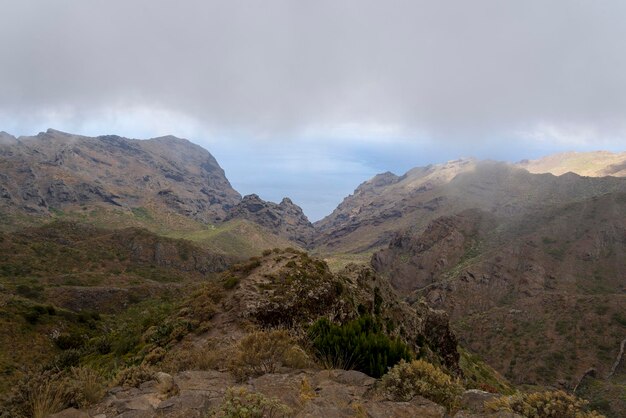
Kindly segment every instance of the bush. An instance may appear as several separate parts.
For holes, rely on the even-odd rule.
[[[309,336],[316,353],[321,361],[334,368],[355,369],[377,378],[383,375],[388,368],[398,363],[401,359],[408,360],[413,359],[409,347],[398,339],[393,339],[384,334],[380,325],[370,316],[364,316],[341,326],[333,324],[326,318],[319,319],[309,330]]]
[[[384,390],[393,400],[400,401],[409,401],[416,396],[421,396],[439,404],[443,405],[450,409],[455,407],[461,394],[463,393],[463,388],[461,384],[450,376],[437,367],[423,360],[415,360],[408,363],[404,361],[402,361],[388,372],[382,379],[382,386]]]
[[[43,418],[51,414],[58,412],[67,407],[78,404],[74,401],[75,396],[72,392],[72,386],[62,373],[52,370],[38,370],[38,371],[26,374],[13,388],[10,394],[2,400],[2,405],[0,409],[0,417],[5,418]]]
[[[178,350],[168,352],[163,361],[162,366],[165,370],[175,372],[186,370],[213,370],[221,367],[226,356],[225,352],[217,348],[214,341],[210,340],[202,346],[196,346],[189,342],[183,342]]]
[[[521,393],[510,396],[501,397],[484,403],[488,410],[495,411],[502,411],[518,413],[527,418],[598,418],[603,416],[594,411],[586,411],[588,402],[562,391],[544,391],[546,392],[526,393]]]
[[[56,346],[62,350],[75,349],[79,349],[83,346],[84,342],[84,338],[82,336],[75,333],[62,333],[54,338],[54,342]]]
[[[231,388],[227,389],[224,399],[220,405],[210,413],[210,417],[231,418],[271,418],[286,417],[292,415],[292,410],[286,405],[276,398],[269,398],[259,393],[249,392],[246,388]]]
[[[240,378],[260,375],[277,371],[279,367],[291,365],[287,363],[296,363],[303,353],[302,350],[298,351],[295,343],[286,330],[275,330],[267,332],[261,331],[257,331],[252,333],[241,339],[237,345],[235,353],[230,365],[230,367],[234,374]]]
[[[99,373],[92,369],[87,367],[71,367],[71,375],[72,381],[77,391],[81,395],[77,397],[79,406],[84,408],[96,403],[102,399],[104,392],[104,383],[103,379]]]
[[[155,379],[155,374],[153,370],[147,366],[143,365],[139,366],[132,366],[122,369],[118,372],[116,376],[115,381],[118,386],[131,387],[139,387],[143,383]]]

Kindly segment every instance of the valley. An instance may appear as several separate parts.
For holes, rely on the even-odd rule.
[[[117,392],[108,392],[109,402],[66,401],[65,406],[83,407],[93,416],[176,416],[163,402],[170,402],[189,416],[202,416],[229,396],[227,389],[239,382],[281,400],[297,416],[318,416],[338,410],[340,402],[351,406],[334,416],[384,416],[385,407],[410,416],[496,416],[468,399],[476,389],[486,398],[543,390],[562,390],[587,399],[593,409],[614,418],[626,409],[626,368],[623,351],[626,324],[626,153],[569,153],[516,163],[462,159],[412,169],[402,175],[386,172],[362,183],[329,215],[313,224],[288,196],[279,203],[267,202],[256,195],[241,196],[231,185],[215,157],[196,144],[171,136],[138,141],[111,135],[87,138],[50,129],[30,138],[0,133],[0,391],[10,400],[0,416],[26,412],[15,390],[42,366],[60,381],[81,368],[97,371]],[[380,388],[389,380],[377,380],[402,358],[435,365],[461,388],[454,402],[413,401],[407,406]],[[253,346],[275,341],[267,350],[284,353],[261,373],[240,362],[249,336]],[[156,386],[157,373],[167,373],[184,392],[164,396]],[[335,351],[342,337],[358,334],[363,346],[353,346],[352,354]],[[291,392],[305,381],[312,382],[323,396],[304,388]],[[368,371],[362,375],[343,375],[340,369]],[[217,389],[208,389],[211,380],[220,382]],[[144,406],[133,410],[132,401]]]

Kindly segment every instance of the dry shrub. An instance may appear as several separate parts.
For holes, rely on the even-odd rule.
[[[210,413],[210,417],[231,418],[271,418],[286,417],[292,415],[292,410],[286,405],[276,398],[269,398],[260,393],[250,392],[246,389],[241,387],[227,389],[224,399],[220,405]]]
[[[26,374],[15,386],[5,399],[2,400],[0,410],[0,417],[5,418],[42,418],[50,414],[55,413],[69,406],[77,405],[73,391],[74,388],[70,381],[61,372],[49,370],[40,370]]]
[[[449,409],[453,409],[457,404],[460,397],[463,391],[463,387],[458,381],[447,374],[439,368],[423,360],[415,360],[408,363],[402,360],[387,373],[382,379],[382,385],[385,391],[393,400],[400,401],[409,401],[418,395],[445,406]]]
[[[132,366],[124,368],[118,371],[115,380],[116,385],[120,386],[129,387],[139,387],[143,383],[155,379],[155,374],[154,370],[149,367],[144,365],[138,366]]]
[[[287,367],[295,369],[303,369],[311,367],[314,363],[309,355],[299,345],[293,345],[289,348],[288,348],[284,354],[283,360],[283,364]]]
[[[96,371],[87,367],[73,367],[71,370],[71,380],[77,391],[80,395],[78,398],[78,403],[80,407],[86,407],[96,403],[101,400],[104,395],[104,390],[105,382],[101,375]]]
[[[282,366],[287,366],[290,364],[296,364],[301,365],[304,361],[302,355],[307,356],[302,350],[298,351],[295,342],[286,330],[273,330],[271,331],[256,331],[249,334],[240,340],[236,347],[236,350],[229,366],[231,370],[237,377],[242,379],[249,376],[256,376],[268,373],[274,373]]]
[[[168,352],[162,363],[162,367],[166,370],[173,372],[177,372],[187,370],[214,370],[222,367],[226,356],[226,349],[221,349],[217,347],[217,342],[210,340],[201,346],[196,346],[189,342],[184,343],[180,350]]]
[[[603,416],[594,411],[586,411],[588,402],[578,398],[563,391],[544,391],[546,392],[524,393],[520,393],[510,396],[504,396],[485,402],[485,406],[488,410],[495,411],[502,411],[518,413],[527,418],[599,418]]]
[[[317,397],[316,393],[313,389],[309,381],[306,377],[304,377],[301,382],[300,389],[300,401],[304,404],[313,399]]]
[[[29,394],[29,403],[33,418],[44,418],[49,415],[61,411],[66,406],[66,398],[62,388],[52,382],[47,382],[30,393]]]
[[[156,347],[147,354],[145,356],[142,361],[142,365],[148,366],[155,365],[161,362],[166,357],[167,352],[164,348],[160,347]]]

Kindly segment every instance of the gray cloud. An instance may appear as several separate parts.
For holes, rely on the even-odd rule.
[[[515,133],[531,137],[552,132],[586,132],[589,137],[623,137],[625,131],[626,91],[626,4],[622,1],[356,1],[140,1],[3,1],[0,25],[0,112],[7,119],[70,115],[74,120],[93,119],[113,108],[150,107],[178,112],[196,120],[212,132],[231,132],[262,137],[296,136],[309,129],[322,133],[343,124],[393,127],[398,135],[431,137],[441,141],[498,137]]]
[[[0,129],[16,134],[32,134],[49,127],[91,135],[111,133],[144,138],[169,133],[193,139],[215,154],[240,192],[257,192],[273,201],[291,195],[314,220],[331,211],[338,201],[373,173],[390,170],[400,173],[413,166],[465,156],[516,160],[565,149],[626,149],[626,1],[542,0],[403,1],[331,0],[303,1],[107,0],[3,0],[0,11]]]

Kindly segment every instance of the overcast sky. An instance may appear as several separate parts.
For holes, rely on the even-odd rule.
[[[89,135],[112,134],[141,138],[170,134],[187,138],[206,147],[216,156],[236,189],[275,201],[289,195],[314,220],[326,215],[361,182],[383,170],[400,174],[412,167],[466,156],[515,160],[566,150],[626,150],[626,1],[579,0],[407,1],[272,1],[44,0],[0,0],[0,129],[16,135],[31,135],[48,128]]]

